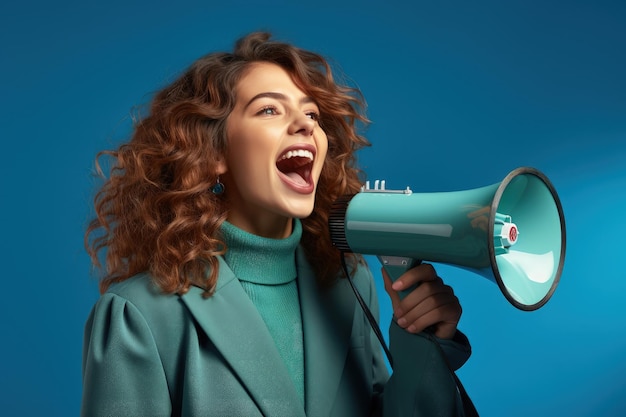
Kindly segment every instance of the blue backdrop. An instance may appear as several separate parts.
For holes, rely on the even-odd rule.
[[[506,302],[495,285],[466,271],[442,266],[438,270],[454,287],[465,309],[461,326],[473,342],[474,355],[459,373],[483,416],[614,416],[626,414],[626,279],[620,242],[626,233],[626,3],[620,0],[522,1],[316,1],[295,5],[288,1],[248,2],[173,1],[169,2],[123,1],[91,2],[62,0],[55,2],[14,2],[0,10],[0,135],[2,143],[1,184],[0,274],[4,287],[0,309],[0,410],[7,416],[77,416],[81,393],[81,352],[83,324],[99,293],[81,240],[90,212],[94,181],[91,175],[96,151],[116,145],[128,135],[131,108],[141,104],[194,59],[209,51],[230,49],[235,39],[251,30],[268,29],[278,37],[327,55],[361,88],[369,104],[371,148],[361,153],[362,166],[371,178],[386,178],[390,189],[410,185],[414,191],[453,191],[496,183],[517,166],[534,166],[546,173],[560,194],[567,220],[568,250],[560,286],[548,304],[537,312],[520,312]],[[383,317],[390,317],[388,304],[383,305]]]

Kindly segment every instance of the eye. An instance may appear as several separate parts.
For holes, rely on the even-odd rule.
[[[276,115],[278,114],[278,110],[275,106],[269,105],[264,107],[256,113],[258,114],[257,115],[263,116],[268,115]]]
[[[320,114],[317,112],[313,111],[305,112],[306,116],[315,121],[319,121],[320,119]]]

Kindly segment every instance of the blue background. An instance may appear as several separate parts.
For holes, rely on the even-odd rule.
[[[361,88],[369,104],[371,148],[361,154],[361,163],[371,179],[386,178],[389,189],[410,185],[414,191],[453,191],[497,183],[517,166],[534,166],[547,174],[560,194],[567,221],[567,256],[561,283],[548,305],[534,312],[521,312],[507,303],[494,284],[467,271],[441,265],[439,271],[454,287],[465,309],[461,325],[473,343],[474,355],[458,373],[483,416],[614,416],[626,414],[626,278],[623,267],[626,190],[626,2],[602,0],[576,1],[314,1],[294,5],[287,1],[251,2],[170,1],[166,2],[66,1],[13,3],[0,7],[0,134],[2,146],[0,210],[0,273],[3,289],[0,304],[0,410],[7,416],[77,416],[81,393],[81,352],[83,324],[99,293],[81,242],[94,190],[93,159],[97,151],[114,146],[127,137],[132,107],[140,105],[194,59],[209,51],[230,49],[235,39],[251,30],[270,29],[277,37],[327,55]],[[390,316],[387,303],[382,316]]]

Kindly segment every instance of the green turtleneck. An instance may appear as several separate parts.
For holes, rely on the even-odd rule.
[[[221,229],[222,235],[227,247],[224,259],[241,283],[243,288],[254,304],[265,322],[301,398],[304,404],[304,370],[302,325],[298,290],[296,282],[297,275],[295,257],[295,252],[302,236],[302,228],[299,219],[294,219],[292,235],[284,239],[276,239],[266,238],[251,234],[240,229],[228,222],[223,223]]]

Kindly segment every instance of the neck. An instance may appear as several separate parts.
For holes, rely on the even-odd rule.
[[[288,238],[282,239],[266,238],[251,234],[233,225],[227,221],[222,224],[221,231],[227,250],[224,256],[225,261],[240,280],[264,284],[279,284],[291,281],[296,278],[295,252],[302,234],[302,230],[300,222],[296,220],[293,227],[293,232]]]
[[[293,228],[293,219],[291,218],[280,216],[275,216],[255,217],[255,221],[233,214],[228,216],[228,222],[244,231],[257,236],[274,239],[283,239],[288,237],[292,234]]]

